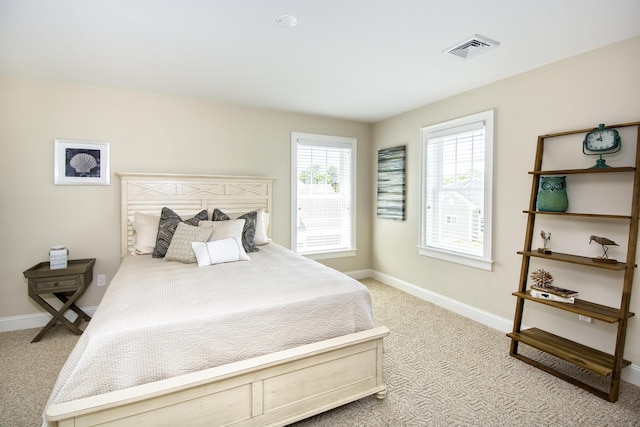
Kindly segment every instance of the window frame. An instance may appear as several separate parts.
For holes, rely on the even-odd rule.
[[[296,252],[304,256],[314,260],[356,256],[357,251],[356,244],[356,212],[357,190],[356,180],[357,176],[357,138],[295,132],[291,132],[291,249]],[[298,166],[298,143],[300,140],[305,141],[313,141],[314,145],[330,147],[349,145],[347,147],[351,150],[350,163],[350,177],[351,181],[350,208],[350,216],[351,226],[349,240],[349,247],[345,249],[335,249],[322,251],[306,252],[302,253],[297,251],[298,235],[297,236],[298,194]]]
[[[419,254],[425,256],[460,264],[489,271],[492,271],[492,222],[493,157],[494,123],[494,110],[490,110],[436,124],[422,127],[420,133],[421,148],[420,159],[421,164],[420,201]],[[428,194],[427,177],[427,146],[430,135],[454,130],[483,121],[485,134],[484,149],[484,183],[483,192],[484,204],[483,208],[484,216],[484,223],[482,255],[478,256],[463,252],[450,250],[432,246],[427,243],[427,198]]]

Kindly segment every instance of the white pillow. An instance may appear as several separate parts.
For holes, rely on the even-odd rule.
[[[200,267],[221,263],[225,263],[239,261],[249,261],[250,259],[243,248],[240,236],[215,241],[211,241],[206,243],[196,242],[192,242],[192,247],[196,257],[199,268]]]
[[[257,214],[256,227],[254,240],[256,245],[265,245],[272,241],[267,235],[267,231],[269,224],[270,218],[270,214],[266,212],[264,208],[259,208],[261,209],[256,210]],[[224,212],[232,219],[234,219],[248,212]]]
[[[130,221],[134,230],[133,249],[132,253],[137,254],[151,254],[155,248],[160,218],[160,215],[151,215],[135,212],[133,220]]]
[[[207,241],[214,241],[237,237],[241,238],[245,222],[245,219],[233,219],[235,220],[221,221],[200,221],[198,225],[200,227],[205,227],[214,229]]]
[[[262,222],[258,219],[257,223],[255,239],[256,245],[265,245],[272,241],[267,234],[267,230],[269,226],[270,220],[270,214],[263,209],[258,212],[258,218],[262,218]]]
[[[201,242],[192,242],[192,248],[195,254],[198,266],[201,267],[211,265],[211,263],[207,247],[207,243]]]

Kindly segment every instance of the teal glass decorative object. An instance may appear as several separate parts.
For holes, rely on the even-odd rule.
[[[553,212],[565,212],[568,207],[568,199],[566,191],[566,176],[541,176],[539,184],[536,202],[536,208],[538,211]]]

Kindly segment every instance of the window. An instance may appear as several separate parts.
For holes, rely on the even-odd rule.
[[[419,252],[423,255],[484,269],[491,270],[492,259],[491,235],[493,110],[427,127],[421,128],[421,215]]]
[[[355,255],[355,209],[356,139],[351,138],[298,133],[292,133],[292,246],[293,250],[316,259]]]

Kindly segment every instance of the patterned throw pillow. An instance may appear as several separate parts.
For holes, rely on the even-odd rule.
[[[206,242],[213,229],[189,225],[183,222],[180,222],[177,227],[165,256],[165,259],[169,261],[176,261],[186,263],[192,263],[196,262],[196,255],[192,247],[192,242]]]
[[[242,241],[243,247],[247,253],[260,251],[256,246],[255,237],[257,218],[257,211],[252,211],[238,217],[237,219],[244,219],[245,221],[242,234]],[[223,221],[230,220],[230,217],[218,209],[214,209],[212,220],[215,221]]]
[[[172,210],[166,207],[165,206],[162,210],[158,228],[158,232],[156,240],[156,245],[152,254],[153,258],[161,258],[165,257],[167,251],[177,227],[179,223],[184,222],[190,225],[197,226],[200,220],[208,220],[208,214],[206,209],[201,211],[192,218],[183,221],[181,217]]]

